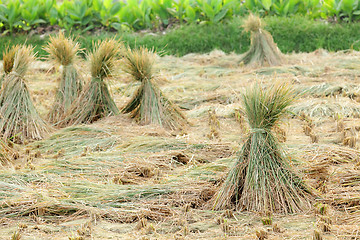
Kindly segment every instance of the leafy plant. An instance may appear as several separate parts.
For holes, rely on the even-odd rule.
[[[343,0],[324,0],[323,4],[323,8],[325,11],[325,15],[324,13],[323,17],[330,16],[330,17],[334,16],[338,17],[341,10],[341,1]]]
[[[3,31],[3,34],[6,34],[8,32],[12,33],[14,30],[16,28],[22,24],[21,19],[21,15],[20,0],[13,0],[5,4],[0,4],[0,19],[3,24],[5,28],[5,31]]]
[[[91,5],[92,1],[86,0],[82,1],[82,0],[71,1],[69,0],[65,0],[59,9],[60,16],[63,20],[62,25],[65,29],[69,31],[76,27],[84,32],[93,29],[97,20],[96,15],[93,15],[93,10]]]
[[[348,20],[350,22],[352,21],[354,13],[355,15],[359,15],[360,14],[360,10],[358,11],[356,11],[359,5],[359,0],[341,0],[341,5],[340,5],[342,13],[341,12],[340,16],[345,16]]]
[[[157,17],[161,24],[165,26],[169,24],[169,21],[172,15],[170,13],[168,9],[171,9],[173,1],[174,0],[152,0],[151,3],[152,12],[155,18]]]
[[[139,30],[147,28],[152,28],[152,22],[151,15],[152,5],[150,0],[144,0],[139,3],[138,4],[138,0],[129,0],[125,6],[121,9],[119,13],[120,21],[123,24],[127,25],[131,28],[136,29],[134,30]]]
[[[170,8],[168,8],[168,10],[172,16],[179,20],[180,24],[183,23],[184,17],[185,19],[186,9],[188,5],[189,7],[189,0],[179,0],[177,1],[173,1],[172,3],[172,7]]]
[[[93,9],[97,14],[99,17],[101,25],[102,25],[108,28],[120,29],[121,24],[119,23],[120,19],[119,17],[119,13],[121,9],[124,5],[124,3],[119,1],[114,2],[111,0],[93,0]]]
[[[297,12],[298,6],[301,2],[300,0],[279,0],[274,2],[273,7],[275,13],[280,16],[286,16],[295,14]]]
[[[47,18],[46,13],[50,11],[54,2],[53,0],[50,1],[24,0],[22,4],[21,13],[21,15],[23,22],[22,26],[25,31],[29,30],[32,28],[38,26],[36,25],[47,23],[46,20]]]
[[[203,17],[208,21],[211,23],[215,23],[218,22],[224,18],[226,14],[229,10],[227,6],[231,4],[231,1],[224,5],[222,0],[197,0],[197,1],[202,12]]]

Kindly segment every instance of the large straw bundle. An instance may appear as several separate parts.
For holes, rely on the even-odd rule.
[[[281,149],[278,141],[272,131],[272,128],[277,125],[279,121],[294,98],[293,92],[288,86],[274,86],[267,90],[264,90],[259,87],[255,87],[247,92],[243,97],[243,105],[245,116],[250,127],[250,133],[239,155],[239,157],[231,169],[215,200],[214,209],[222,209],[228,207],[235,203],[237,209],[244,209],[249,211],[290,213],[302,211],[309,206],[310,192],[306,186],[302,181],[291,169],[284,153]]]
[[[106,116],[119,114],[119,111],[114,101],[111,96],[107,85],[103,80],[110,75],[114,67],[114,64],[120,52],[121,45],[117,40],[112,39],[101,42],[99,41],[94,47],[93,52],[88,55],[88,59],[91,65],[91,81],[87,84],[77,100],[74,102],[73,106],[67,114],[61,125],[68,124],[91,123]]]
[[[132,50],[128,48],[125,52],[123,70],[131,75],[135,81],[140,81],[141,85],[127,105],[122,110],[123,113],[131,113],[131,116],[137,119],[142,124],[155,124],[172,129],[177,129],[181,128],[188,122],[177,106],[167,99],[161,91],[155,84],[154,79],[153,67],[156,55],[153,51],[140,47],[141,48]]]
[[[18,45],[14,45],[10,48],[11,47],[7,47],[5,51],[3,53],[3,71],[4,71],[0,80],[0,89],[4,79],[12,70],[14,63],[14,61],[15,55],[18,50],[20,46]]]
[[[53,65],[59,65],[61,72],[61,77],[57,91],[56,90],[55,100],[51,110],[49,114],[49,120],[56,125],[59,121],[71,107],[73,102],[79,97],[83,85],[82,81],[79,77],[77,70],[74,65],[79,61],[77,54],[79,50],[79,45],[70,38],[66,38],[61,31],[56,37],[50,37],[49,43],[45,49],[49,54],[49,60],[55,64]]]
[[[282,60],[282,55],[276,44],[274,42],[272,37],[270,33],[263,29],[262,28],[262,24],[260,18],[251,14],[245,22],[244,27],[245,31],[251,31],[251,43],[250,48],[242,57],[240,61],[247,65],[249,64],[253,64],[262,66],[266,64],[271,65],[269,66],[277,65],[281,64]]]
[[[33,53],[33,48],[29,46],[21,46],[15,55],[13,70],[4,78],[3,88],[0,94],[0,131],[5,139],[9,139],[15,142],[22,143],[26,139],[40,140],[50,131],[49,125],[45,121],[41,119],[32,102],[24,77],[25,74],[28,69],[30,63],[34,61],[35,56]]]

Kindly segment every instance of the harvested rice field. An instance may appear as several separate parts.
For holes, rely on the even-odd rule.
[[[17,159],[0,167],[0,239],[13,239],[18,232],[23,239],[236,239],[360,239],[360,153],[359,149],[360,111],[360,52],[351,51],[332,53],[321,50],[315,52],[286,55],[283,65],[272,67],[247,67],[239,65],[240,55],[224,53],[216,50],[206,55],[191,54],[181,57],[167,56],[157,57],[155,68],[159,74],[157,84],[168,98],[180,107],[191,125],[181,130],[167,130],[154,125],[139,126],[127,113],[109,117],[84,125],[77,125],[54,130],[44,140],[28,142],[22,145],[14,144],[13,148],[19,152]],[[211,201],[236,158],[248,133],[248,127],[239,120],[240,99],[246,87],[255,84],[269,86],[276,82],[290,82],[299,96],[290,108],[291,115],[284,119],[276,132],[289,156],[291,166],[317,193],[310,208],[303,213],[283,214],[226,210],[212,211]],[[35,107],[45,120],[53,103],[60,73],[48,63],[37,61],[28,72],[26,76]],[[109,84],[112,95],[118,108],[125,106],[141,83],[132,81],[130,76],[120,70],[122,62],[117,62]],[[89,81],[91,77],[86,63],[82,62],[78,68],[85,81]]]

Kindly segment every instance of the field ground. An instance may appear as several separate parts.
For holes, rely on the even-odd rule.
[[[303,132],[303,121],[296,117],[285,119],[282,128],[286,130],[287,139],[284,146],[291,156],[293,168],[299,171],[310,185],[319,190],[319,196],[313,203],[321,202],[329,205],[325,215],[331,219],[330,232],[324,233],[324,239],[360,239],[360,156],[358,150],[343,145],[342,133],[336,131],[335,115],[343,116],[345,128],[358,130],[360,126],[360,87],[360,53],[351,51],[334,53],[319,50],[313,53],[286,55],[287,63],[278,67],[248,68],[240,67],[238,63],[239,55],[215,51],[205,55],[190,54],[180,58],[170,56],[158,57],[159,83],[165,94],[182,108],[192,125],[183,131],[171,132],[155,126],[140,126],[127,115],[109,117],[90,125],[75,126],[58,130],[44,140],[17,147],[22,157],[12,166],[3,167],[0,171],[0,239],[8,239],[16,231],[21,231],[23,239],[68,239],[72,236],[82,236],[86,239],[256,239],[256,231],[264,229],[270,239],[311,239],[321,217],[316,211],[317,206],[301,214],[284,216],[274,214],[273,221],[281,231],[262,225],[260,213],[224,211],[213,212],[207,202],[212,196],[233,162],[245,136],[235,117],[235,109],[240,106],[240,95],[246,87],[256,82],[265,86],[275,82],[292,82],[295,89],[303,94],[290,109],[296,114],[305,113],[312,119],[315,126],[313,131],[320,141],[314,144]],[[45,118],[52,102],[59,72],[50,69],[47,63],[37,62],[29,73],[29,87],[38,110]],[[119,107],[123,106],[138,86],[129,81],[129,77],[118,71],[111,81],[111,87],[115,100]],[[210,109],[215,109],[220,125],[218,138],[209,139],[208,113]],[[86,79],[89,79],[84,62],[80,68]]]

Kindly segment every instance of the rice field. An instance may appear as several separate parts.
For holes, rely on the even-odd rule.
[[[320,235],[325,239],[360,239],[360,156],[358,132],[360,128],[360,59],[360,52],[352,51],[332,53],[321,50],[315,52],[286,55],[282,65],[274,67],[251,67],[239,66],[240,55],[224,53],[216,50],[204,55],[190,54],[180,58],[172,56],[157,57],[155,67],[159,73],[157,84],[164,94],[182,109],[190,124],[182,130],[167,130],[154,125],[139,125],[127,113],[108,117],[86,125],[77,125],[55,130],[44,139],[13,146],[19,153],[19,158],[9,165],[0,168],[0,239],[9,239],[17,233],[21,233],[21,239],[218,239],[317,239],[314,235]],[[247,127],[240,124],[237,112],[240,106],[240,98],[246,87],[255,84],[269,86],[276,82],[289,82],[300,96],[290,108],[292,114],[282,121],[281,125],[284,148],[289,154],[292,167],[318,193],[311,207],[302,213],[289,215],[228,210],[213,211],[209,201],[215,194],[233,163],[247,135]],[[36,109],[43,118],[47,117],[53,103],[60,72],[49,63],[37,61],[28,72],[26,78]],[[141,83],[132,81],[130,76],[120,70],[119,61],[110,79],[110,89],[118,109],[125,106]],[[77,68],[86,82],[91,78],[87,64],[83,61]]]

